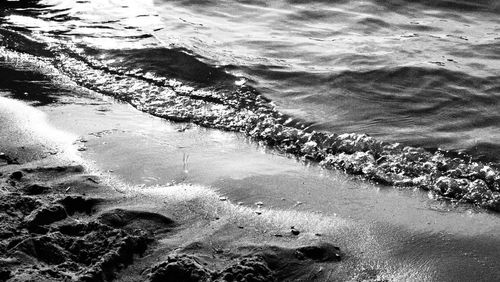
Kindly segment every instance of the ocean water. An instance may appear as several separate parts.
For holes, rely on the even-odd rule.
[[[223,91],[244,84],[252,87],[275,104],[280,111],[301,121],[310,129],[343,133],[366,133],[379,139],[411,145],[468,152],[476,158],[497,163],[500,158],[500,2],[495,0],[399,0],[337,1],[317,0],[311,1],[289,0],[264,1],[258,0],[173,0],[138,1],[128,0],[49,0],[45,1],[0,1],[0,45],[44,59],[54,57],[59,53],[78,54],[78,58],[111,72],[115,71],[146,77],[174,78],[185,84]]]

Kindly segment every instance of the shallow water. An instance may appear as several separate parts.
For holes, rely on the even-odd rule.
[[[405,144],[467,151],[480,158],[498,161],[500,136],[500,58],[499,50],[500,7],[497,1],[405,1],[401,0],[381,1],[248,1],[63,1],[40,1],[48,7],[41,9],[5,9],[2,26],[32,35],[33,42],[17,44],[20,49],[38,50],[40,56],[52,56],[37,44],[68,44],[86,56],[110,67],[143,75],[178,78],[188,83],[228,88],[235,82],[250,84],[275,102],[281,111],[303,120],[312,128],[342,133],[347,132],[367,133],[385,140],[400,141]],[[11,6],[22,5],[13,1]]]

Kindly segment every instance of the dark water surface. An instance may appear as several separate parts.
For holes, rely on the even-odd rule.
[[[55,50],[69,49],[104,67],[148,77],[174,77],[188,84],[205,85],[228,89],[236,84],[249,84],[276,103],[280,110],[306,122],[311,128],[342,133],[346,132],[367,133],[380,139],[431,148],[465,150],[477,157],[498,162],[500,156],[500,2],[494,0],[380,1],[302,1],[296,0],[260,1],[236,0],[200,1],[195,0],[161,1],[116,1],[108,0],[52,1],[2,1],[0,43],[42,57],[53,57]]]

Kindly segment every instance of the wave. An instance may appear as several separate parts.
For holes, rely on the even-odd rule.
[[[488,132],[490,143],[495,143],[495,129],[500,123],[500,116],[497,110],[500,105],[500,96],[498,91],[500,84],[500,76],[480,77],[461,72],[440,68],[409,66],[356,71],[348,70],[330,73],[292,72],[282,69],[276,69],[260,66],[247,71],[253,76],[278,83],[275,87],[281,86],[296,91],[284,93],[282,99],[291,99],[313,114],[307,118],[316,122],[312,129],[345,132],[369,133],[385,140],[395,140],[418,146],[435,147],[447,146],[454,148],[467,148],[477,152],[476,144],[478,139],[485,138],[484,132]]]
[[[99,57],[104,61],[112,61],[106,66],[125,71],[139,70],[144,73],[150,72],[157,76],[175,77],[182,80],[187,83],[194,82],[200,84],[213,86],[222,84],[229,85],[235,81],[235,77],[224,71],[224,69],[213,66],[203,62],[199,57],[182,48],[175,48],[171,49],[165,48],[119,49],[98,50],[90,47],[82,48],[86,56]]]
[[[60,71],[82,86],[128,102],[137,108],[153,115],[176,121],[188,121],[202,126],[245,133],[255,140],[259,140],[280,151],[316,161],[326,168],[342,169],[349,173],[356,174],[383,184],[399,186],[416,186],[427,190],[431,189],[440,196],[450,197],[477,204],[495,210],[500,210],[500,198],[493,193],[500,186],[500,172],[482,163],[472,162],[464,156],[457,158],[450,157],[440,151],[429,152],[420,148],[404,147],[399,144],[385,143],[365,135],[349,134],[340,135],[299,129],[288,124],[288,118],[279,112],[267,101],[263,101],[260,95],[252,88],[242,87],[232,92],[221,92],[200,88],[187,88],[181,83],[171,79],[159,78],[152,83],[146,79],[117,74],[100,68],[95,68],[85,62],[64,54],[58,54],[53,62]],[[455,189],[447,188],[454,179],[459,179],[462,186]],[[479,184],[483,190],[478,198],[476,190]]]
[[[495,0],[371,0],[375,5],[392,10],[396,10],[400,12],[411,13],[412,10],[419,9],[437,9],[462,12],[483,12],[496,13],[500,12],[500,3]],[[357,1],[349,0],[282,0],[277,2],[282,4],[270,3],[268,1],[256,0],[239,0],[235,1],[230,1],[244,5],[248,5],[260,7],[271,7],[277,5],[313,5],[318,3],[330,6],[343,5],[358,5]],[[221,1],[178,0],[177,0],[167,2],[174,2],[178,5],[189,6],[217,6],[221,4]],[[313,12],[315,16],[318,13]]]
[[[418,5],[426,7],[435,8],[450,9],[460,11],[500,11],[500,4],[495,0],[372,0],[375,4],[392,8],[404,9],[408,9],[408,7]],[[320,3],[325,3],[329,5],[348,4],[357,1],[349,0],[283,0],[283,2],[294,5]],[[188,0],[177,0],[176,2],[182,5],[190,6],[191,5],[198,5],[211,6],[218,5],[221,1],[210,1]],[[262,6],[270,6],[273,4],[260,0],[238,0],[233,2],[249,5]]]
[[[292,105],[288,107],[303,109],[306,115],[292,111],[284,111],[293,117],[293,123],[313,129],[340,132],[368,133],[384,140],[403,142],[410,145],[431,148],[443,147],[464,149],[479,159],[494,161],[500,160],[500,155],[489,149],[496,143],[495,129],[500,122],[500,116],[496,110],[500,105],[498,90],[500,86],[500,76],[474,76],[468,73],[424,66],[408,66],[378,67],[385,62],[378,57],[354,54],[341,59],[353,66],[366,66],[358,70],[345,70],[328,72],[292,71],[284,66],[259,64],[250,66],[240,65],[215,66],[208,63],[209,60],[185,48],[167,48],[163,47],[128,49],[101,49],[81,44],[76,46],[79,52],[68,52],[72,56],[108,71],[144,79],[151,77],[177,79],[185,86],[207,88],[211,91],[229,92],[237,90],[236,82],[241,81],[255,89],[281,89],[277,102],[286,101]],[[32,38],[24,32],[0,29],[2,44],[19,51],[49,58],[56,56],[55,51],[42,41]],[[474,52],[493,52],[495,43],[479,45]],[[246,79],[236,76],[230,73],[245,73]],[[489,139],[482,134],[489,131]],[[489,145],[478,147],[479,143]],[[286,109],[287,105],[279,105]]]
[[[441,9],[446,9],[450,10],[468,12],[473,11],[492,12],[496,13],[500,12],[500,3],[495,0],[374,0],[377,4],[391,8],[401,10],[405,10],[412,6],[414,7],[417,5],[428,8]]]
[[[176,121],[190,122],[207,127],[242,133],[287,154],[318,162],[325,168],[340,169],[386,185],[417,187],[432,191],[440,196],[471,202],[495,210],[500,210],[500,196],[493,193],[500,189],[500,172],[485,163],[472,161],[469,156],[461,155],[457,158],[442,150],[428,150],[380,140],[363,134],[368,128],[381,129],[381,135],[402,139],[409,136],[407,144],[420,138],[419,134],[424,133],[441,142],[450,138],[471,140],[475,136],[465,137],[464,132],[481,135],[491,128],[496,129],[500,119],[497,109],[500,104],[500,97],[494,91],[500,84],[500,76],[477,76],[465,71],[453,71],[451,68],[386,63],[381,67],[374,63],[379,56],[371,54],[363,58],[363,50],[349,52],[360,53],[359,59],[372,63],[359,68],[335,68],[316,71],[312,68],[292,67],[276,60],[266,64],[237,60],[233,64],[211,63],[212,57],[201,55],[191,48],[146,41],[157,37],[136,36],[146,34],[142,27],[131,27],[118,20],[109,24],[119,32],[104,35],[99,38],[81,36],[70,23],[64,31],[32,33],[28,30],[0,29],[5,58],[23,58],[22,53],[30,53],[29,59],[52,65],[63,75],[81,86],[127,102],[140,110],[156,116]],[[268,99],[265,84],[271,85],[278,94],[286,97],[278,101],[284,101],[301,110],[307,110],[313,118],[288,113]],[[65,11],[44,17],[51,23],[67,19]],[[369,20],[364,24],[376,29],[384,28],[385,23],[378,20]],[[91,43],[101,40],[108,42],[105,49]],[[135,11],[127,19],[143,18],[142,14]],[[122,39],[134,43],[134,47],[120,45]],[[275,39],[272,46],[291,47]],[[92,23],[101,27],[106,20]],[[300,121],[318,121],[314,124],[305,124]],[[478,189],[482,191],[479,198],[475,196]],[[459,188],[451,184],[460,181]],[[455,148],[470,147],[463,144]]]

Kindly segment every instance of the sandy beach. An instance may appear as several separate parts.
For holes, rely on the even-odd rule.
[[[251,141],[244,136],[198,127],[194,125],[173,123],[141,113],[130,106],[101,95],[82,90],[71,95],[62,95],[53,103],[35,108],[21,101],[0,97],[1,128],[2,228],[2,279],[12,281],[361,281],[391,281],[436,279],[451,281],[463,276],[493,278],[498,275],[495,265],[498,258],[498,216],[466,206],[454,206],[428,198],[423,191],[389,189],[334,171],[326,171],[315,165],[293,159]]]
[[[381,1],[229,1],[97,0],[82,1],[37,0],[0,2],[0,281],[147,281],[151,282],[172,281],[379,281],[500,281],[500,95],[498,17],[500,6],[491,0]]]
[[[64,132],[54,135],[57,130],[50,126],[41,112],[17,101],[2,98],[2,136],[9,136],[8,140],[2,140],[2,280],[17,281],[52,281],[56,280],[107,281],[114,279],[125,281],[201,281],[209,280],[237,281],[269,281],[292,276],[297,278],[311,275],[317,264],[334,263],[341,260],[341,252],[332,244],[313,238],[294,240],[301,232],[283,229],[283,236],[268,236],[265,229],[276,225],[260,219],[251,209],[238,207],[226,201],[208,188],[184,184],[134,190],[110,176],[96,175],[88,164],[76,154],[82,148],[69,142],[73,136]]]

